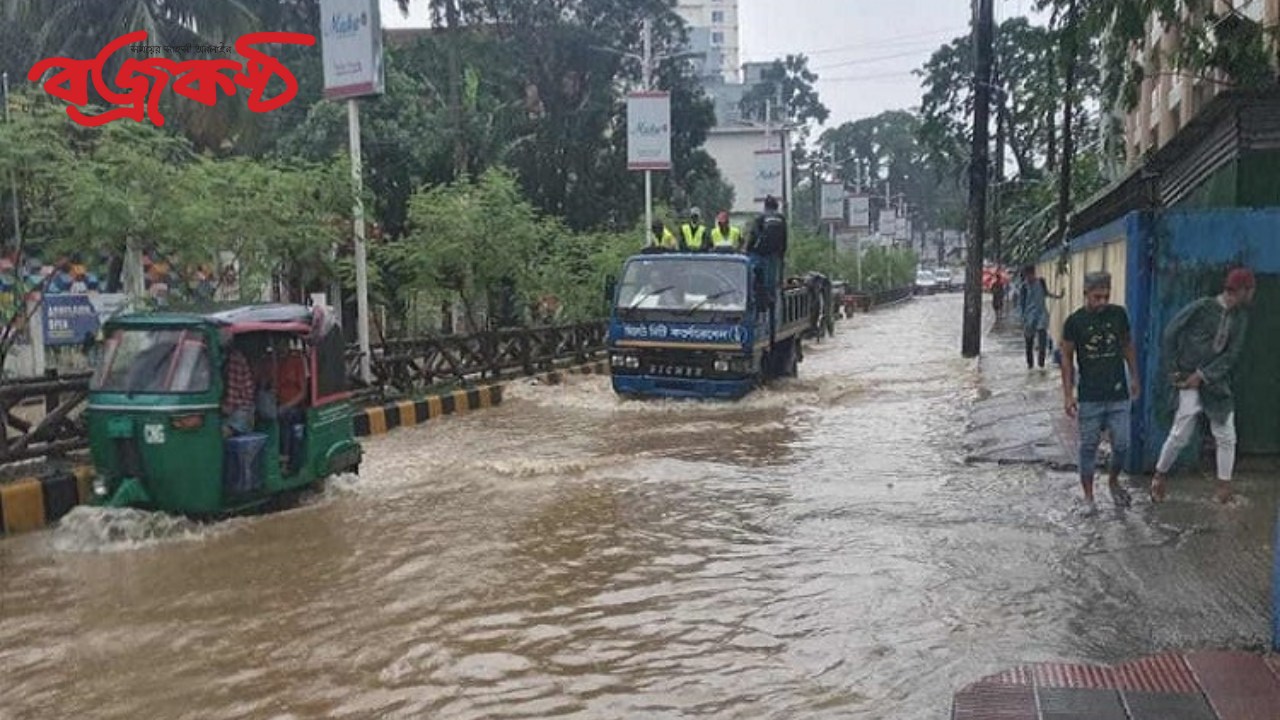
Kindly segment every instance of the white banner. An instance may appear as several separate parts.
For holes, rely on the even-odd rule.
[[[772,196],[780,201],[783,193],[783,152],[779,150],[763,150],[755,152],[755,193],[754,198],[756,202],[763,202],[767,196]]]
[[[854,195],[848,197],[848,210],[847,223],[850,227],[859,228],[868,228],[870,225],[870,206],[868,197]]]
[[[384,90],[384,78],[382,56],[382,29],[380,21],[379,0],[320,0],[321,43],[324,72],[324,98],[329,99],[342,99],[382,94]]]
[[[823,183],[821,187],[821,220],[828,221],[836,221],[844,219],[844,209],[845,191],[842,183]]]
[[[667,171],[671,169],[671,140],[670,97],[668,93],[654,92],[637,92],[629,95],[627,102],[628,152],[628,170],[652,170]]]

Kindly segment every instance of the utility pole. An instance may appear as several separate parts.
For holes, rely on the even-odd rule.
[[[651,91],[652,75],[652,44],[651,40],[652,28],[650,19],[646,17],[643,21],[642,60],[642,86],[645,92]],[[645,221],[644,232],[647,238],[653,223],[653,203],[652,170],[644,169],[645,198]]]
[[[992,190],[991,236],[992,240],[992,257],[997,266],[1002,265],[1004,255],[1001,220],[1006,138],[1005,107],[1005,94],[1002,84],[1002,78],[997,58],[993,70],[993,84],[996,95],[996,130],[994,170],[995,179]]]
[[[974,79],[974,107],[971,158],[969,170],[969,223],[970,233],[967,262],[962,345],[962,355],[967,358],[976,357],[981,353],[981,335],[982,271],[984,244],[987,230],[986,225],[987,188],[989,157],[989,120],[992,58],[993,54],[993,0],[975,0],[974,7],[975,13],[973,33],[975,52]]]
[[[9,177],[12,194],[12,208],[14,228],[14,244],[13,248],[15,252],[22,252],[22,240],[20,218],[20,208],[16,175],[11,167]],[[0,82],[2,86],[4,98],[4,119],[7,125],[10,121],[9,98],[8,72],[0,73]]]
[[[1065,66],[1065,87],[1063,113],[1063,130],[1058,211],[1057,238],[1059,244],[1064,247],[1069,243],[1069,227],[1068,220],[1071,202],[1071,190],[1072,156],[1074,151],[1073,134],[1073,98],[1075,90],[1077,55],[1077,1],[1071,0],[1068,7],[1062,42]]]

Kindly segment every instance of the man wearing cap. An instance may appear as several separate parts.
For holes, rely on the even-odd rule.
[[[1158,458],[1151,486],[1152,501],[1164,499],[1167,474],[1181,451],[1191,439],[1199,413],[1207,414],[1216,445],[1217,486],[1215,500],[1227,503],[1233,496],[1231,484],[1234,466],[1236,439],[1233,398],[1230,380],[1231,373],[1242,351],[1248,319],[1243,309],[1252,303],[1256,285],[1254,274],[1248,268],[1236,268],[1228,274],[1222,293],[1193,301],[1184,307],[1165,328],[1162,340],[1162,353],[1171,370],[1171,382],[1178,395],[1177,409],[1171,429]]]
[[[707,228],[702,222],[700,208],[694,207],[690,210],[690,220],[681,227],[684,250],[690,252],[702,252],[708,249]]]
[[[711,242],[713,250],[717,252],[741,252],[741,231],[736,227],[729,226],[729,214],[725,211],[720,211],[717,216],[717,222],[711,231]]]
[[[1061,372],[1065,412],[1069,417],[1078,418],[1080,480],[1088,514],[1096,512],[1093,489],[1097,453],[1103,428],[1108,429],[1112,447],[1108,479],[1111,496],[1116,507],[1129,507],[1131,496],[1119,483],[1119,473],[1130,443],[1130,404],[1140,393],[1140,383],[1128,316],[1124,308],[1110,303],[1111,277],[1107,272],[1092,272],[1085,276],[1085,306],[1072,313],[1064,323],[1061,346],[1062,356]],[[1076,362],[1080,365],[1076,388]]]

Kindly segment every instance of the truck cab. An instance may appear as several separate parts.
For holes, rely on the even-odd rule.
[[[620,396],[633,397],[740,398],[761,383],[778,376],[794,375],[801,356],[800,336],[813,325],[814,296],[811,287],[772,288],[765,278],[763,262],[751,256],[727,253],[664,253],[638,255],[627,260],[613,296],[608,340],[613,388]]]

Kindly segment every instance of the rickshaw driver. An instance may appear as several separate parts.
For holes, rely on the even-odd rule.
[[[254,427],[255,397],[255,379],[248,360],[242,350],[233,346],[226,360],[225,375],[225,394],[222,404],[222,410],[224,415],[223,434],[226,437],[252,432]]]

